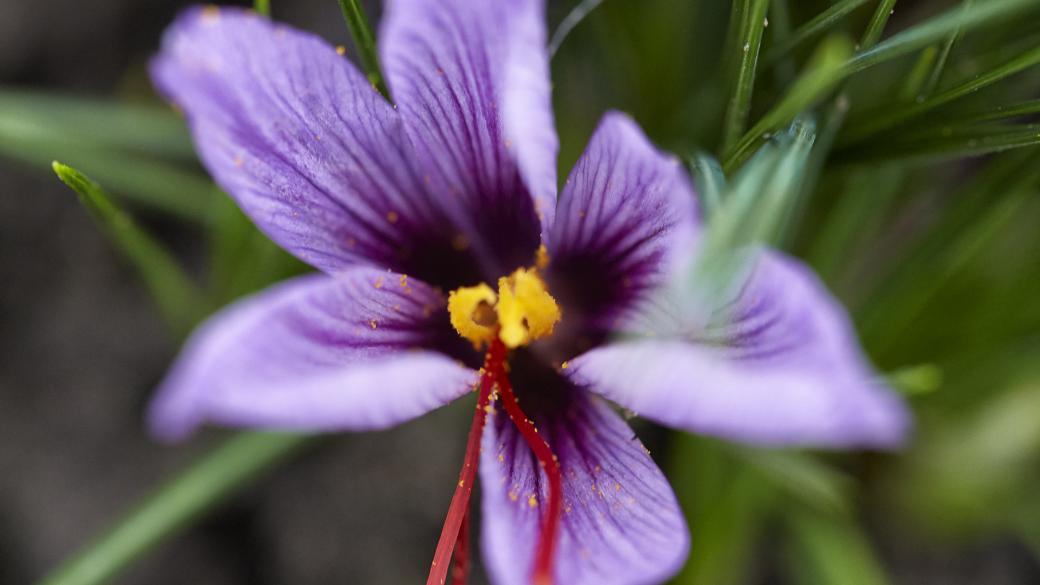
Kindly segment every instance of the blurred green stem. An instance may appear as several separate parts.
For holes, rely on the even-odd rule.
[[[549,43],[549,48],[550,58],[554,56],[570,32],[579,24],[595,9],[601,4],[603,0],[582,0],[560,23],[554,32]]]
[[[943,44],[929,76],[922,89],[920,94],[922,97],[932,94],[938,86],[953,47],[961,33],[961,27],[957,27],[949,36]],[[964,0],[962,4],[964,12],[970,11],[973,2],[972,0]]]
[[[388,101],[392,101],[381,71],[374,36],[365,13],[358,0],[339,0],[340,7],[357,49],[360,61],[369,81]]]
[[[880,39],[889,18],[893,12],[897,0],[880,0],[878,5],[868,25],[860,44],[859,51],[865,51],[874,47]]]
[[[310,436],[278,433],[243,432],[234,436],[180,474],[147,499],[113,528],[43,579],[38,585],[100,585],[107,582],[139,558],[176,534],[198,516],[211,509],[224,498],[246,485],[267,469],[298,451],[312,440]]]

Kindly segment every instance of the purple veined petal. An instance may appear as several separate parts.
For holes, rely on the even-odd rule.
[[[600,399],[561,383],[556,390],[571,394],[554,410],[531,416],[558,457],[563,475],[563,518],[555,559],[555,583],[574,585],[633,585],[663,582],[681,568],[689,549],[689,536],[682,513],[667,480],[627,424]],[[482,548],[490,580],[497,585],[529,585],[542,514],[541,504],[547,496],[547,478],[530,450],[505,412],[500,409],[489,418],[483,438],[480,466],[483,520]]]
[[[543,0],[390,0],[386,5],[380,36],[381,59],[389,85],[425,172],[439,192],[455,205],[455,215],[461,223],[468,220],[489,253],[484,261],[494,263],[493,269],[503,273],[531,262],[542,233],[553,219],[556,189],[555,160],[558,147],[551,110]]]
[[[153,60],[151,72],[158,89],[185,114],[202,161],[218,183],[268,236],[292,253],[329,274],[355,264],[369,264],[410,274],[448,289],[483,278],[472,251],[458,244],[470,240],[417,170],[415,156],[399,115],[348,60],[319,38],[237,8],[189,8],[167,31],[160,54]]]
[[[630,118],[615,111],[605,115],[564,187],[549,243],[550,264],[548,276],[552,290],[565,307],[563,329],[599,332],[613,330],[622,315],[669,274],[677,251],[688,249],[697,230],[696,195],[678,159],[657,150]]]
[[[565,372],[573,382],[601,394],[643,416],[669,426],[733,440],[770,445],[800,445],[824,447],[898,447],[909,429],[909,416],[904,404],[865,363],[846,313],[807,267],[778,253],[766,251],[759,256],[747,280],[727,308],[729,320],[700,333],[700,339],[661,338],[624,341],[599,347],[570,361]]]
[[[384,429],[433,410],[470,391],[477,378],[476,372],[440,350],[452,353],[458,340],[447,325],[443,296],[423,283],[391,273],[369,268],[352,268],[336,276],[313,275],[296,278],[238,302],[214,316],[191,337],[152,405],[151,422],[158,436],[168,439],[181,439],[202,422],[311,431]]]

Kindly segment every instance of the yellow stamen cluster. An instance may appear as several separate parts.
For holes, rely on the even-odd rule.
[[[498,295],[486,284],[482,283],[476,286],[459,288],[449,293],[448,306],[451,323],[461,336],[471,341],[478,348],[492,340],[497,329],[499,338],[507,347],[516,348],[551,334],[561,315],[560,309],[535,268],[529,269],[522,268],[498,280]]]

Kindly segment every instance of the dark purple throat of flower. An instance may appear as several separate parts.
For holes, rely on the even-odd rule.
[[[532,585],[552,585],[555,552],[562,515],[562,475],[557,457],[520,406],[509,379],[509,350],[551,334],[561,312],[535,268],[521,269],[499,280],[498,295],[487,284],[457,289],[449,296],[449,310],[453,326],[478,349],[487,343],[487,350],[481,371],[476,408],[469,432],[462,469],[438,542],[426,585],[445,585],[450,566],[453,585],[463,585],[469,575],[469,546],[470,502],[479,460],[482,433],[488,415],[494,413],[494,403],[500,403],[531,450],[548,479],[548,489],[531,576]],[[538,506],[537,498],[532,495],[528,505]]]

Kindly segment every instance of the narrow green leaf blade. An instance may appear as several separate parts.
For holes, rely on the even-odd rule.
[[[695,153],[691,159],[690,163],[698,194],[704,207],[704,216],[711,218],[719,209],[726,186],[726,179],[721,166],[715,158],[706,153]]]
[[[378,57],[374,35],[359,0],[338,0],[341,10],[355,44],[363,68],[369,81],[387,100],[392,100],[389,91],[385,84]]]
[[[739,56],[734,86],[725,116],[722,152],[729,152],[736,144],[744,130],[751,105],[751,99],[765,22],[766,13],[770,0],[750,0],[749,8],[744,16],[741,31],[737,38],[738,45],[734,52]]]
[[[860,51],[867,51],[874,47],[880,39],[888,22],[889,18],[893,13],[897,0],[880,0],[865,31],[860,44]]]
[[[787,543],[791,550],[790,566],[795,582],[806,585],[888,585],[890,581],[866,537],[850,516],[820,513],[800,506],[786,516],[791,536]]]
[[[193,521],[270,468],[298,451],[310,442],[309,436],[280,433],[240,432],[198,461],[146,499],[111,529],[40,581],[39,585],[100,585],[107,583],[137,560],[173,536]],[[70,174],[70,181],[79,185],[79,179]]]
[[[795,31],[789,38],[773,47],[765,57],[766,64],[771,65],[794,48],[823,32],[848,14],[867,2],[867,0],[842,0],[835,3]]]
[[[844,78],[843,65],[852,53],[852,43],[843,37],[830,37],[820,44],[810,62],[777,104],[762,117],[741,139],[725,161],[724,168],[733,169],[744,161],[749,152],[775,132],[791,123],[794,118],[808,110],[827,95]]]
[[[864,115],[864,122],[850,128],[843,142],[848,143],[861,140],[865,137],[896,126],[930,111],[938,107],[968,95],[1040,63],[1040,47],[1035,47],[980,75],[976,76],[954,87],[928,98],[901,109],[894,109],[887,107],[882,111],[877,111]]]
[[[963,33],[1012,18],[1030,10],[1036,10],[1038,6],[1035,0],[990,0],[966,12],[959,7],[948,11],[941,15],[904,31],[855,56],[848,64],[849,73],[854,73],[919,49],[938,41],[959,30]]]
[[[12,149],[17,141],[24,139],[34,142],[77,143],[88,149],[121,150],[188,162],[195,160],[194,150],[184,122],[171,108],[149,105],[123,103],[109,100],[90,99],[46,91],[9,88],[0,88],[0,143],[7,142]]]
[[[126,255],[138,271],[167,320],[176,332],[183,334],[195,323],[202,313],[201,295],[191,280],[160,244],[133,222],[131,218],[114,204],[101,187],[74,168],[55,161],[52,166],[59,179],[76,192],[81,203],[88,209],[122,253]]]
[[[807,453],[790,450],[764,449],[741,446],[731,446],[738,458],[745,463],[786,498],[799,501],[804,505],[824,513],[837,514],[848,514],[851,510],[850,496],[852,485],[851,479],[841,472],[823,463],[818,459]]]
[[[554,56],[570,32],[575,28],[594,10],[601,4],[603,0],[583,0],[574,8],[567,15],[560,23],[554,32],[549,43],[549,50],[550,56]]]
[[[686,514],[691,532],[697,544],[692,547],[686,567],[673,581],[676,585],[738,585],[744,582],[753,556],[755,544],[763,528],[770,503],[774,495],[769,485],[763,482],[722,443],[708,439],[676,433],[674,441],[671,478],[681,505]]]
[[[930,74],[923,86],[921,95],[926,96],[932,94],[938,86],[940,82],[953,47],[961,33],[961,28],[957,27],[944,42],[935,62]],[[962,4],[964,12],[970,10],[973,4],[973,0],[964,0]]]

